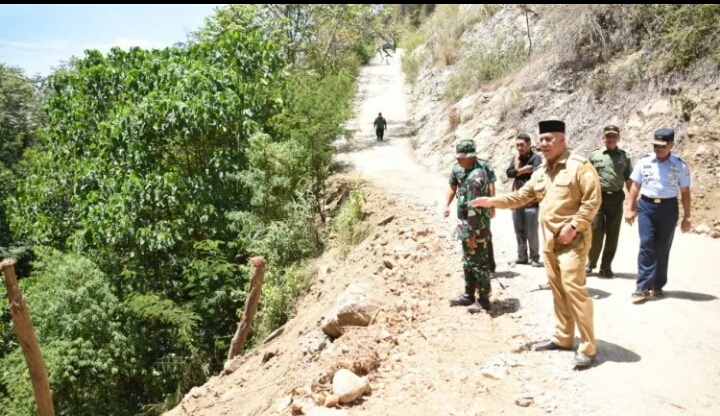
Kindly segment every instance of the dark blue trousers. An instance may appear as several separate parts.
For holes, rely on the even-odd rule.
[[[638,258],[637,290],[655,290],[662,289],[667,282],[669,256],[678,219],[679,211],[677,198],[662,199],[659,203],[652,202],[653,200],[646,197],[641,197],[637,206],[637,210],[640,239],[640,246]]]

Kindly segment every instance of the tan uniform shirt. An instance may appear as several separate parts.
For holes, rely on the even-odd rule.
[[[498,208],[514,208],[535,201],[539,202],[540,226],[544,241],[543,251],[552,252],[555,246],[555,237],[565,223],[573,225],[577,231],[577,236],[571,245],[577,245],[581,239],[589,250],[591,242],[591,223],[601,205],[601,189],[597,172],[588,159],[565,150],[552,169],[545,160],[522,188],[511,194],[490,198]]]

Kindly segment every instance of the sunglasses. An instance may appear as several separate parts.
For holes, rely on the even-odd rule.
[[[653,145],[654,149],[664,149],[668,147],[667,145],[659,145],[655,144]]]

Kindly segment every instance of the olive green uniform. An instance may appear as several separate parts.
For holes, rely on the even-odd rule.
[[[600,208],[592,223],[592,244],[588,259],[588,272],[596,267],[603,245],[603,238],[605,238],[605,245],[600,266],[600,273],[608,277],[612,277],[612,262],[616,253],[620,230],[623,218],[624,186],[632,171],[632,166],[630,158],[625,151],[619,148],[610,151],[604,146],[590,151],[589,160],[598,172],[601,187],[602,203]]]

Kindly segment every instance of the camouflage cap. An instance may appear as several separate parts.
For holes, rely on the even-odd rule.
[[[456,158],[463,158],[476,157],[476,150],[474,142],[471,140],[464,139],[456,147]]]

